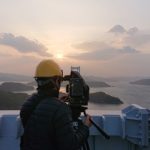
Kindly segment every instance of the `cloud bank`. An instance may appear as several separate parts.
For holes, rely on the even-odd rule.
[[[3,45],[9,46],[14,48],[18,51],[22,53],[29,53],[33,52],[39,55],[44,56],[52,56],[48,53],[47,52],[48,49],[42,44],[37,41],[33,41],[23,36],[16,36],[10,33],[1,33],[0,36],[0,44]]]
[[[136,27],[129,28],[128,30],[123,27],[124,26],[119,25],[115,25],[115,26],[111,28],[108,32],[109,33],[114,34],[115,38],[115,39],[120,38],[124,44],[128,44],[129,46],[129,44],[136,47],[142,46],[148,43],[150,44],[150,33],[145,33],[141,31]]]
[[[150,33],[145,33],[142,31],[141,31],[136,27],[134,27],[127,29],[120,25],[116,25],[110,29],[106,34],[105,38],[101,40],[94,41],[86,41],[72,45],[73,48],[81,52],[79,54],[68,56],[76,59],[91,60],[108,60],[113,58],[122,56],[126,54],[131,55],[139,53],[139,54],[144,53],[149,53],[150,41]]]
[[[82,53],[77,55],[74,55],[68,56],[76,59],[93,60],[106,60],[111,59],[115,57],[117,57],[121,55],[128,54],[132,54],[139,53],[139,51],[129,46],[124,46],[120,48],[113,47],[113,46],[100,41],[101,42],[95,41],[91,41],[93,42],[85,42],[75,45],[74,44],[74,48],[77,48],[82,50]]]

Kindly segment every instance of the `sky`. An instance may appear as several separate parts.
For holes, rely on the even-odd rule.
[[[81,74],[87,75],[107,77],[118,76],[150,76],[150,71],[149,67],[150,63],[150,8],[149,10],[150,0],[71,0],[0,0],[0,21],[1,19],[0,28],[0,72],[28,75],[34,76],[35,68],[40,61],[44,59],[53,59],[59,64],[66,74],[69,74],[71,66],[81,66]]]

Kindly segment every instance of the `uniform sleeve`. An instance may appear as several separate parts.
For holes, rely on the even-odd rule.
[[[71,110],[69,108],[66,104],[62,104],[59,108],[55,115],[54,123],[55,133],[56,145],[57,143],[58,150],[63,150],[61,149],[70,150],[76,150],[81,147],[81,146],[87,139],[89,135],[89,129],[86,125],[82,124],[79,127],[76,131],[74,130],[73,126],[73,122],[71,114]]]
[[[20,112],[20,116],[23,126],[24,128],[30,116],[35,108],[39,101],[39,99],[37,99],[37,95],[33,94],[35,95],[33,95],[27,99],[23,105],[22,106]]]

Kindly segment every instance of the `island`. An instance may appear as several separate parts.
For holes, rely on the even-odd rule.
[[[90,94],[90,98],[89,102],[100,104],[118,104],[116,105],[120,104],[124,104],[123,103],[119,98],[115,97],[114,97],[103,92],[94,92],[96,93],[92,93]]]
[[[89,96],[89,102],[93,103],[102,104],[113,104],[118,105],[123,104],[123,101],[122,101],[118,98],[107,94],[103,92],[97,92],[93,93],[90,93]],[[65,93],[61,92],[60,93],[60,97],[62,97],[66,95]]]
[[[15,93],[4,91],[0,91],[0,110],[19,110],[21,107],[23,103],[23,102],[30,96],[24,93]]]
[[[142,80],[133,81],[135,82],[130,82],[130,84],[145,85],[150,86],[150,79],[140,79]]]
[[[12,92],[17,91],[27,91],[34,90],[34,87],[26,84],[13,82],[5,82],[0,85],[0,90],[3,91],[8,91]]]

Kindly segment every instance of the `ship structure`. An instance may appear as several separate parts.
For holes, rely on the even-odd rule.
[[[90,150],[150,150],[150,110],[147,109],[139,106],[135,104],[132,104],[119,112],[117,111],[113,111],[109,112],[105,111],[95,115],[92,115],[92,118],[96,124],[106,132],[110,137],[110,139],[106,139],[93,125],[90,129],[90,135],[88,141],[90,148]],[[0,150],[19,150],[20,138],[23,132],[23,130],[19,116],[19,111],[9,112],[0,111]]]

